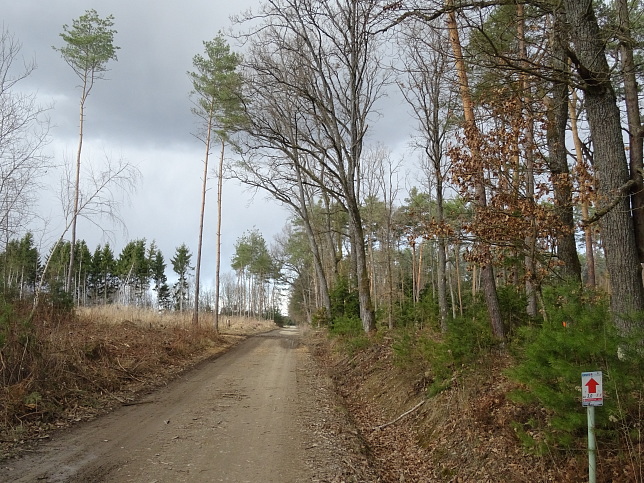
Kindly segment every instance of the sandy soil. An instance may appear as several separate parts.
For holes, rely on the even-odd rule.
[[[0,463],[0,481],[31,482],[247,482],[380,481],[371,471],[364,447],[350,420],[336,399],[330,383],[315,366],[307,347],[300,343],[301,334],[294,328],[286,328],[249,338],[218,358],[205,361],[164,388],[98,419],[54,436],[20,459]]]

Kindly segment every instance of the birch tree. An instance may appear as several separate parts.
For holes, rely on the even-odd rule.
[[[134,191],[140,174],[139,170],[123,159],[114,162],[106,156],[106,163],[102,170],[95,172],[91,169],[86,189],[83,190],[80,202],[76,214],[82,216],[100,228],[99,222],[105,218],[117,224],[124,224],[119,216],[119,210],[122,202],[127,201],[127,196]],[[51,254],[61,254],[61,247],[65,246],[64,238],[70,229],[74,221],[74,213],[66,213],[65,224],[44,265],[40,282],[36,290],[33,312],[37,308],[41,291],[52,260]],[[69,183],[64,183],[59,195],[63,210],[69,206]],[[69,262],[65,275],[65,283],[72,283],[72,276],[69,272]],[[65,251],[69,256],[68,261],[72,256],[70,252],[71,243],[67,241],[67,247]],[[119,200],[116,196],[120,192],[124,198]],[[56,263],[60,264],[60,258]]]
[[[43,148],[49,143],[49,121],[46,116],[48,108],[38,105],[35,94],[23,93],[18,90],[20,85],[36,68],[35,62],[22,60],[20,54],[21,44],[9,31],[3,28],[0,32],[0,247],[6,248],[10,240],[18,235],[35,216],[32,207],[36,205],[35,201],[41,175],[45,173],[50,164],[49,158],[43,154]]]

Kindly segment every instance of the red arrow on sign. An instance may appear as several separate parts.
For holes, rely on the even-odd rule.
[[[593,378],[591,378],[586,384],[586,385],[588,388],[589,393],[592,394],[596,393],[597,386],[600,384]]]

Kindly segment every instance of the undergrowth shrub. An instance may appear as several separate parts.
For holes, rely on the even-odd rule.
[[[359,318],[360,314],[358,295],[356,290],[352,290],[352,288],[347,277],[339,277],[336,283],[330,291],[331,312],[330,316],[333,322],[334,320],[339,318],[346,317],[350,318],[357,317]]]
[[[431,291],[426,290],[421,293],[420,300],[416,302],[412,301],[411,294],[403,303],[395,305],[394,310],[395,321],[398,327],[403,327],[414,326],[420,328],[431,327],[438,328],[438,320],[439,309],[437,300]]]
[[[330,319],[329,314],[325,307],[319,307],[312,315],[312,323],[313,327],[327,327],[330,323]]]
[[[581,405],[581,372],[603,370],[604,405],[596,411],[597,438],[605,445],[616,445],[621,436],[629,438],[634,445],[641,444],[639,432],[643,423],[641,410],[644,382],[644,363],[641,351],[641,334],[632,341],[621,336],[612,324],[606,298],[584,293],[577,289],[549,288],[544,290],[543,297],[547,316],[545,322],[521,328],[512,347],[521,362],[508,371],[510,377],[523,384],[523,389],[510,394],[514,401],[526,404],[537,404],[544,409],[528,420],[517,422],[514,428],[526,447],[537,454],[543,454],[554,448],[569,449],[586,443],[585,435],[587,430],[586,411]]]
[[[33,324],[29,318],[27,310],[19,305],[0,299],[0,375],[4,387],[21,382],[25,378],[29,377],[33,360],[37,340]]]
[[[401,367],[425,374],[428,383],[427,388],[427,393],[430,397],[450,387],[454,379],[455,372],[469,365],[484,353],[490,350],[495,345],[486,317],[476,317],[464,316],[449,322],[447,334],[440,334],[434,328],[418,329],[407,327],[399,329],[395,332],[392,346],[394,357],[394,363]]]
[[[328,323],[329,334],[341,341],[343,349],[350,354],[365,348],[370,344],[369,340],[363,329],[360,314],[358,295],[356,291],[351,289],[349,281],[346,277],[340,277],[330,292],[331,309],[331,313],[327,315],[326,310],[320,310],[314,314],[314,324],[320,326]]]
[[[343,336],[354,336],[359,335],[363,330],[361,319],[359,317],[343,316],[334,319],[330,328],[330,333],[334,335]]]
[[[2,391],[0,395],[0,424],[5,425],[21,421],[20,417],[25,413],[24,408],[29,407],[38,409],[38,403],[42,397],[35,387],[34,376],[41,364],[42,340],[38,335],[38,328],[29,316],[29,306],[4,299],[0,299],[0,377],[2,384]]]
[[[516,333],[517,329],[531,322],[527,314],[526,308],[527,304],[527,299],[525,294],[520,287],[512,285],[506,285],[498,287],[497,291],[502,319],[504,323],[504,327],[507,334],[511,336]]]
[[[334,319],[329,329],[329,334],[334,337],[340,340],[345,351],[351,355],[355,354],[358,351],[364,349],[369,346],[370,342],[368,337],[363,328],[362,323],[360,318],[355,316],[343,316]]]
[[[61,281],[56,280],[51,282],[47,296],[49,305],[60,314],[72,314],[74,307],[74,302],[72,294],[65,289]]]
[[[279,327],[283,327],[287,325],[288,319],[284,316],[278,311],[274,311],[272,317],[274,323]]]

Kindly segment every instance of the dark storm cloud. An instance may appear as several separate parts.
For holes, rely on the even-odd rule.
[[[192,69],[192,56],[203,51],[202,41],[212,39],[219,30],[229,27],[229,16],[256,2],[240,2],[196,0],[146,2],[133,0],[102,0],[98,5],[78,0],[52,1],[23,0],[3,6],[4,26],[23,44],[22,55],[35,58],[39,67],[21,87],[38,90],[41,99],[45,100],[49,97],[56,100],[52,118],[58,130],[53,134],[63,137],[75,137],[77,123],[78,79],[52,46],[63,46],[63,41],[60,35],[64,23],[69,25],[89,8],[95,8],[101,17],[114,15],[115,45],[119,46],[118,61],[110,63],[106,79],[97,83],[89,98],[87,106],[87,135],[115,140],[125,143],[161,145],[165,143],[192,142],[191,135],[195,126],[188,98],[190,85],[186,72]]]
[[[129,207],[124,207],[122,215],[129,232],[121,238],[105,240],[102,233],[91,233],[93,224],[82,225],[79,231],[91,249],[108,240],[118,251],[129,241],[138,238],[155,239],[168,261],[173,256],[175,248],[186,242],[196,254],[197,225],[202,171],[203,147],[191,134],[197,130],[189,98],[191,86],[186,71],[193,70],[192,57],[203,52],[203,43],[230,26],[229,16],[259,5],[258,0],[160,0],[155,2],[139,0],[103,0],[94,3],[78,0],[11,0],[3,3],[2,12],[4,27],[22,43],[22,55],[36,60],[38,68],[20,87],[31,92],[36,91],[41,102],[54,104],[50,114],[52,125],[52,158],[72,159],[78,140],[79,79],[52,46],[63,46],[62,28],[93,7],[101,17],[113,14],[118,61],[111,62],[105,79],[97,83],[87,102],[84,153],[94,161],[101,158],[103,150],[125,159],[141,169],[142,179]],[[227,271],[235,242],[245,231],[257,227],[269,243],[274,234],[280,231],[286,220],[285,210],[267,202],[260,193],[252,206],[247,206],[248,195],[236,184],[228,181],[224,188],[224,204],[222,252],[222,268]],[[411,119],[401,109],[401,100],[395,93],[378,103],[378,114],[371,121],[369,142],[380,142],[398,151],[406,145]],[[216,215],[214,197],[211,190],[206,225],[204,266],[212,267]],[[43,208],[43,214],[56,212],[56,206],[49,204]],[[57,232],[51,235],[54,239],[61,235]]]

